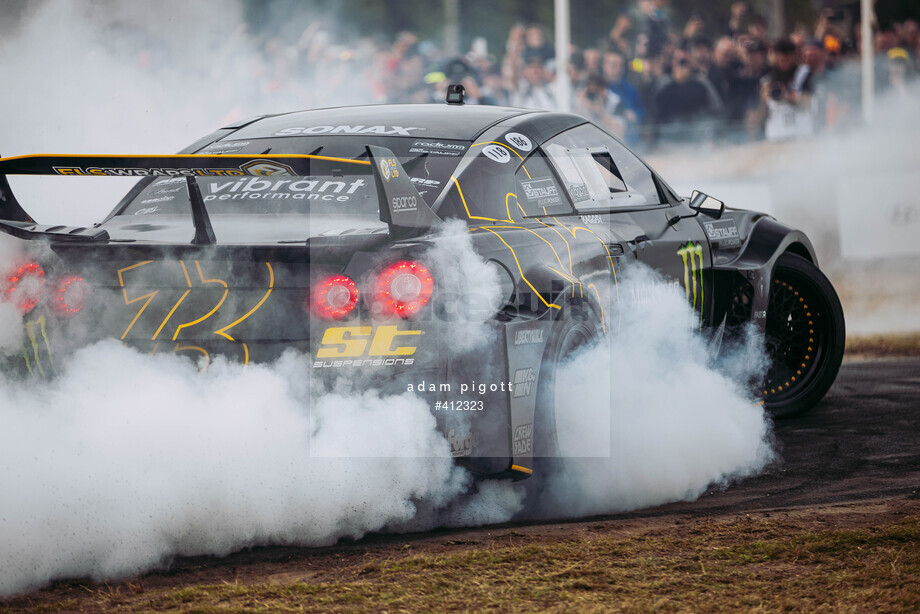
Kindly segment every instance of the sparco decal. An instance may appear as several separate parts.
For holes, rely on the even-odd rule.
[[[426,128],[416,127],[386,126],[379,125],[373,126],[367,126],[361,125],[353,126],[339,125],[341,126],[321,125],[322,126],[302,127],[291,127],[283,129],[275,133],[274,136],[290,136],[307,135],[330,134],[366,134],[411,136],[410,131],[422,131]]]
[[[530,344],[543,343],[544,338],[543,335],[543,329],[525,329],[516,331],[514,341],[514,345],[517,346]]]
[[[366,356],[376,357],[387,356],[411,356],[417,351],[417,346],[399,346],[400,337],[407,337],[423,335],[424,331],[414,330],[399,330],[396,325],[378,326],[375,332],[372,326],[333,327],[326,329],[321,342],[321,346],[316,353],[316,358],[348,358]]]
[[[348,182],[312,179],[270,179],[250,178],[227,181],[208,182],[203,200],[207,202],[217,200],[277,199],[314,200],[348,202],[354,193],[368,184],[364,179],[355,179]]]
[[[392,211],[397,212],[413,211],[417,210],[417,197],[413,195],[407,195],[405,196],[394,196],[391,201]]]
[[[513,436],[513,455],[519,455],[531,453],[533,448],[533,423],[529,423],[520,426],[515,429]]]
[[[700,243],[689,242],[678,250],[678,254],[682,259],[684,276],[683,280],[688,303],[700,311],[700,323],[702,327],[702,315],[704,299],[703,280],[703,249]]]
[[[134,168],[112,167],[107,168],[95,167],[53,167],[54,171],[60,175],[93,176],[134,176],[138,177],[155,176],[242,176],[246,174],[242,169],[225,169],[185,168],[180,169],[172,168]]]
[[[710,221],[706,221],[703,225],[709,239],[717,248],[721,249],[736,248],[741,246],[740,237],[735,221],[731,219],[726,220]]]
[[[514,392],[513,397],[518,398],[530,396],[533,392],[534,383],[536,380],[536,375],[533,368],[517,369],[514,375]]]

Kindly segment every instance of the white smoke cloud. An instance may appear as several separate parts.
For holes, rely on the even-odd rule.
[[[8,289],[8,277],[17,263],[22,257],[22,249],[19,241],[0,232],[0,356],[19,352],[21,345],[23,333],[22,326],[22,314],[12,302],[5,300]]]
[[[732,480],[756,474],[773,459],[771,422],[745,385],[749,378],[763,373],[767,364],[761,352],[746,345],[723,348],[730,376],[710,365],[706,338],[698,334],[699,316],[689,308],[681,290],[664,284],[658,274],[638,264],[629,266],[620,280],[620,296],[646,294],[653,287],[652,300],[623,310],[618,333],[612,340],[589,349],[561,368],[558,383],[573,404],[556,417],[562,455],[573,457],[565,460],[565,473],[552,479],[541,512],[553,516],[585,515],[629,510],[699,497],[712,483],[725,485]]]
[[[492,327],[487,324],[502,305],[501,289],[497,270],[476,253],[466,223],[461,220],[448,220],[442,226],[436,237],[436,247],[428,252],[427,256],[437,279],[439,296],[435,297],[439,318],[458,324],[449,328],[445,341],[452,351],[463,354],[483,345],[495,341]]]
[[[36,588],[54,578],[89,575],[98,579],[122,577],[156,567],[175,555],[224,554],[259,543],[323,545],[413,519],[418,504],[437,510],[466,489],[467,475],[453,466],[447,443],[435,430],[435,422],[426,403],[410,395],[383,398],[370,390],[354,396],[327,395],[311,403],[295,385],[309,372],[308,360],[290,353],[274,365],[241,367],[217,361],[200,377],[194,365],[174,356],[144,356],[111,340],[80,350],[55,380],[46,384],[0,378],[0,419],[8,436],[0,450],[0,482],[5,486],[0,511],[0,595]]]

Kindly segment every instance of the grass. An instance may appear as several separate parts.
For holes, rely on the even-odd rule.
[[[27,596],[0,606],[0,612],[36,611],[242,613],[332,611],[380,612],[451,611],[649,612],[654,611],[920,611],[920,513],[914,512],[900,520],[869,527],[813,530],[792,519],[740,517],[730,521],[696,520],[632,532],[610,531],[611,525],[577,525],[569,532],[537,538],[508,531],[480,544],[444,542],[439,551],[414,553],[412,549],[391,549],[362,558],[361,562],[314,576],[311,581],[237,581],[197,586],[143,588],[141,581],[103,589],[86,587],[82,596],[53,601]]]

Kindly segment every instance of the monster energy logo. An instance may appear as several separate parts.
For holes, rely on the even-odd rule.
[[[677,253],[681,256],[683,263],[684,280],[687,302],[691,304],[696,311],[699,298],[700,326],[702,328],[704,295],[703,284],[703,250],[701,244],[689,242],[680,248]]]
[[[45,316],[41,316],[24,324],[24,326],[31,348],[24,343],[22,350],[22,354],[27,368],[30,374],[34,374],[33,365],[34,360],[35,369],[44,377],[48,375],[43,364],[42,359],[39,341],[39,334],[44,346],[45,353],[47,356],[47,365],[49,369],[53,367],[53,362],[50,345],[46,332],[46,321]]]

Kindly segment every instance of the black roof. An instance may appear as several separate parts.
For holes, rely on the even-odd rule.
[[[471,140],[491,126],[510,118],[541,115],[546,113],[541,111],[484,105],[409,104],[342,107],[302,111],[264,117],[248,124],[223,138],[236,140],[288,135],[292,136],[315,134],[385,134],[448,139]],[[397,127],[406,132],[398,132]]]

